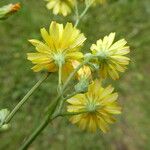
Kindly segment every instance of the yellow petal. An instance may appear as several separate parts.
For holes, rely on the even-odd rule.
[[[115,50],[119,49],[124,46],[126,45],[127,41],[124,39],[122,39],[118,41],[113,44],[109,49],[110,50]]]
[[[52,39],[48,33],[45,28],[43,28],[40,30],[41,32],[42,37],[46,43],[50,48],[51,50],[55,49],[55,48],[53,44],[53,40]]]
[[[97,123],[100,129],[105,133],[109,130],[107,122],[101,117],[100,116]]]
[[[104,89],[101,95],[101,99],[102,99],[113,92],[114,88],[110,85]]]

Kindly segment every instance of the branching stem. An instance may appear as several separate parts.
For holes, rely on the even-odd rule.
[[[76,1],[75,10],[76,14],[76,18],[75,27],[77,27],[80,21],[84,16],[87,12],[88,10],[91,6],[93,2],[90,3],[86,5],[86,6],[82,13],[79,15],[78,9],[78,5],[77,0]]]
[[[64,92],[67,87],[72,79],[73,79],[78,70],[83,66],[88,63],[88,61],[84,61],[84,62],[77,66],[77,67],[70,75],[67,79],[63,86],[62,87],[61,80],[61,69],[62,69],[59,65],[59,79],[58,84],[59,92],[57,97],[53,102],[53,103],[48,106],[48,110],[47,115],[43,120],[42,122],[22,146],[20,149],[21,150],[26,150],[29,146],[36,138],[45,128],[51,121],[59,116],[63,116],[74,115],[81,114],[81,112],[80,113],[61,113],[61,110],[63,106],[63,103],[66,99],[67,98],[62,99],[63,97]],[[92,4],[93,3],[90,3],[87,5],[86,6],[82,13],[79,16],[78,5],[77,0],[76,1],[75,10],[76,16],[76,20],[75,27],[77,27],[80,21],[86,13]],[[67,97],[68,98],[72,96],[77,93],[73,93]],[[56,111],[58,106],[58,104],[60,104],[58,110],[59,111]],[[62,102],[59,101],[62,100]],[[82,112],[82,113],[86,113],[84,112]]]
[[[85,61],[79,65],[78,66],[70,75],[64,84],[62,88],[62,93],[58,94],[57,98],[53,101],[53,103],[48,106],[48,112],[46,117],[44,118],[42,122],[33,133],[29,137],[25,143],[21,146],[20,150],[26,150],[29,146],[36,138],[45,128],[52,120],[59,116],[60,116],[60,112],[56,113],[56,114],[54,117],[53,115],[55,112],[58,105],[60,99],[63,95],[65,93],[63,93],[68,85],[75,75],[78,70],[84,65],[88,62],[86,61]],[[63,105],[61,105],[60,107],[60,111],[61,109]]]

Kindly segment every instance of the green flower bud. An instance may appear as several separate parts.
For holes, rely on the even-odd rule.
[[[88,91],[89,82],[88,78],[84,77],[80,79],[79,84],[78,82],[75,86],[75,91],[78,93],[84,93]]]
[[[5,128],[6,127],[6,123],[5,126],[3,124],[5,120],[9,113],[10,112],[6,109],[2,109],[1,111],[0,109],[0,128]]]
[[[9,129],[10,127],[10,125],[9,124],[5,124],[1,126],[0,131],[5,131]]]

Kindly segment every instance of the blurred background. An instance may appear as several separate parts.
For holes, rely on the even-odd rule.
[[[92,43],[95,43],[96,40],[112,32],[117,32],[116,39],[125,38],[131,47],[131,54],[130,52],[131,62],[129,68],[126,73],[122,74],[120,80],[113,82],[111,81],[113,85],[119,93],[119,100],[123,108],[123,113],[118,118],[118,122],[111,126],[111,130],[106,134],[99,132],[93,134],[82,131],[74,125],[70,124],[67,118],[63,119],[58,119],[48,126],[30,147],[29,150],[96,150],[150,150],[150,77],[150,0],[112,0],[104,5],[91,8],[78,27],[85,33],[87,40],[83,49],[84,51],[88,51]],[[74,21],[71,16],[66,18],[53,16],[51,11],[48,11],[45,6],[46,2],[43,0],[20,0],[22,6],[20,11],[4,21],[0,21],[0,109],[4,108],[8,108],[11,110],[42,75],[42,73],[33,73],[31,69],[32,65],[26,58],[26,53],[33,51],[34,47],[30,45],[27,40],[32,38],[41,39],[39,29],[42,27],[48,27],[51,21],[54,20],[64,23],[68,21]],[[13,119],[11,123],[11,127],[8,131],[0,132],[0,150],[17,150],[22,143],[40,122],[42,119],[45,112],[45,108],[56,94],[56,88],[54,80],[57,75],[53,75],[38,89],[30,99],[27,104],[25,104]],[[10,3],[18,2],[19,0],[0,0],[0,6]]]

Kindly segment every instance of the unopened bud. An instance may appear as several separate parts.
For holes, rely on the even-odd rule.
[[[80,82],[76,84],[75,87],[75,91],[78,93],[84,93],[88,91],[89,81],[87,78],[83,78],[79,81]]]
[[[2,109],[1,111],[0,109],[0,128],[4,127],[3,126],[3,124],[5,120],[9,113],[10,112],[6,109]]]
[[[5,19],[10,15],[16,12],[21,8],[20,3],[15,3],[17,4],[9,4],[4,6],[0,8],[0,19]]]
[[[83,65],[82,69],[81,67],[77,73],[77,77],[79,81],[81,78],[84,78],[91,79],[92,77],[91,73],[92,75],[90,67],[85,65],[84,67]],[[80,63],[77,61],[73,61],[72,64],[75,69]]]
[[[0,127],[0,131],[5,131],[9,129],[10,128],[10,124],[5,124]]]

